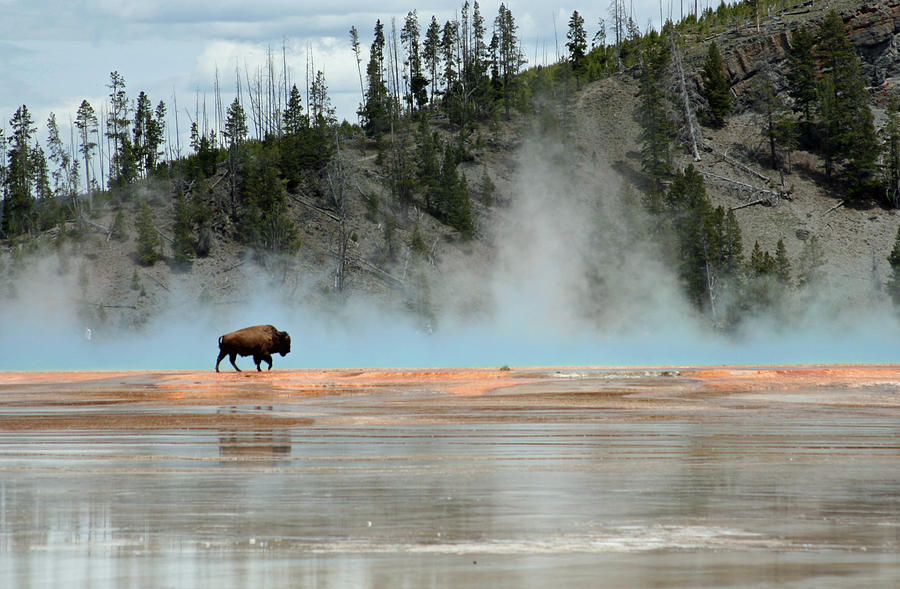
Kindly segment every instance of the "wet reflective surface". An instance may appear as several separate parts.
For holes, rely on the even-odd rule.
[[[278,371],[271,373],[8,373],[0,376],[0,578],[4,587],[484,587],[896,587],[900,582],[900,367],[809,367],[784,369],[609,370],[571,369],[403,371]]]

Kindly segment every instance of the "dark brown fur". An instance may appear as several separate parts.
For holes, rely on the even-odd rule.
[[[260,365],[262,361],[267,361],[269,371],[272,366],[272,353],[278,353],[284,356],[290,352],[290,337],[287,332],[279,331],[271,325],[258,325],[238,330],[224,335],[219,338],[219,353],[216,363],[216,372],[219,372],[219,363],[227,354],[231,363],[237,371],[241,372],[235,363],[236,355],[247,356],[252,355],[258,371],[261,371]]]

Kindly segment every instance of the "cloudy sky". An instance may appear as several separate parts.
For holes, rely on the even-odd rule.
[[[227,0],[0,0],[0,125],[5,127],[18,106],[26,104],[42,128],[50,112],[54,112],[64,127],[84,98],[96,106],[105,101],[110,72],[117,71],[124,76],[130,98],[145,90],[154,104],[162,99],[171,109],[176,98],[183,132],[205,95],[210,109],[217,69],[226,106],[235,91],[236,69],[253,72],[264,62],[268,47],[280,58],[284,49],[291,79],[303,90],[308,56],[325,73],[330,95],[340,117],[353,121],[360,98],[359,80],[348,32],[352,25],[358,29],[363,49],[367,52],[376,18],[388,23],[395,17],[399,29],[406,14],[415,8],[423,30],[434,14],[440,23],[455,17],[463,0],[383,0],[377,3],[361,0],[259,0],[252,2]],[[575,9],[584,16],[589,39],[595,34],[600,17],[608,18],[608,0],[567,4],[535,0],[511,0],[506,3],[515,18],[529,63],[554,61],[558,50],[564,53],[568,18]],[[642,30],[659,20],[660,0],[626,0]],[[482,0],[479,5],[488,25],[493,22],[500,0]],[[675,14],[691,0],[664,0],[667,7],[674,1]]]

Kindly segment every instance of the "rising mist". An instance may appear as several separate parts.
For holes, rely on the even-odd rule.
[[[58,254],[25,257],[25,270],[9,271],[12,261],[5,256],[7,282],[0,309],[0,370],[80,369],[213,369],[219,335],[251,324],[270,323],[292,334],[292,354],[274,358],[274,368],[575,365],[599,366],[824,363],[887,363],[900,359],[900,332],[895,312],[874,292],[864,307],[845,304],[848,299],[838,288],[820,292],[775,315],[755,317],[738,331],[724,333],[683,299],[677,277],[654,235],[654,220],[644,214],[637,191],[606,163],[574,157],[555,141],[531,140],[518,150],[504,203],[484,214],[479,233],[491,255],[475,255],[459,249],[442,252],[428,282],[429,318],[356,295],[339,305],[319,305],[311,285],[286,287],[259,268],[251,269],[236,304],[203,303],[174,287],[159,313],[138,329],[86,321],[77,272],[60,270],[67,262]],[[238,359],[238,366],[252,370],[250,358]]]

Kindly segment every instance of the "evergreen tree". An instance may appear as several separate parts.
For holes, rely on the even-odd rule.
[[[781,284],[786,286],[790,285],[791,279],[791,266],[787,256],[785,244],[781,238],[777,243],[774,261],[775,266],[774,271],[777,278]]]
[[[260,146],[259,150],[249,160],[243,171],[244,177],[241,189],[242,203],[242,211],[240,217],[241,234],[246,244],[271,252],[292,253],[300,246],[296,227],[288,215],[287,196],[284,180],[280,176],[278,164],[280,158],[276,146]]]
[[[31,139],[36,130],[32,117],[26,106],[22,105],[16,111],[10,122],[12,130],[8,140],[7,163],[3,189],[4,195],[2,206],[2,222],[0,222],[0,232],[9,238],[36,229],[32,215],[35,197],[34,184],[34,159],[32,155]]]
[[[725,215],[719,231],[720,235],[720,252],[719,265],[725,277],[730,280],[735,280],[741,271],[744,263],[743,245],[741,229],[733,210],[729,209]],[[724,209],[719,206],[720,216]]]
[[[887,291],[892,300],[895,305],[900,306],[900,229],[899,227],[893,248],[887,259],[891,267],[891,275],[887,284]]]
[[[309,91],[310,111],[309,113],[311,126],[322,135],[337,123],[336,115],[329,96],[327,84],[324,72],[319,69],[316,73]]]
[[[308,117],[304,114],[301,96],[297,86],[293,85],[290,92],[287,105],[282,116],[284,128],[284,136],[280,142],[281,164],[281,169],[289,191],[296,191],[302,180],[302,172],[304,163],[308,160],[311,136]]]
[[[238,175],[242,153],[242,146],[248,135],[248,129],[245,112],[238,97],[236,97],[227,109],[224,134],[228,145],[227,163],[229,179],[229,190],[230,214],[233,220],[237,217],[238,186],[239,182]],[[208,177],[213,174],[204,174]]]
[[[146,201],[142,201],[139,206],[135,219],[135,227],[138,233],[137,240],[137,250],[138,260],[141,265],[150,266],[160,259],[161,255],[158,248],[161,246],[159,235],[153,220],[152,211],[149,205]]]
[[[47,120],[49,159],[57,166],[52,174],[53,182],[53,192],[61,202],[68,202],[77,196],[78,179],[77,160],[73,159],[71,152],[64,144],[60,136],[55,114],[51,112]]]
[[[414,108],[423,108],[428,102],[427,90],[428,80],[423,74],[422,67],[422,58],[420,46],[420,32],[417,14],[415,9],[407,14],[401,33],[401,40],[407,52],[407,58],[405,64],[407,68],[404,74],[407,78],[409,91],[406,97],[408,111],[412,112]]]
[[[92,134],[96,133],[98,122],[93,108],[87,100],[83,100],[76,113],[75,126],[78,130],[79,140],[79,151],[83,158],[85,171],[86,189],[88,196],[89,208],[92,204],[91,198],[93,187],[91,180],[91,156],[97,144],[91,140]]]
[[[583,75],[586,68],[586,63],[587,43],[583,17],[575,10],[569,21],[569,29],[567,35],[568,41],[566,45],[569,51],[569,62],[578,84],[580,85],[581,76]]]
[[[825,19],[820,30],[815,54],[820,59],[822,79],[818,84],[820,129],[823,137],[826,175],[831,178],[835,165],[843,165],[843,176],[851,182],[851,197],[866,189],[874,174],[878,151],[872,113],[868,105],[868,98],[859,58],[850,42],[843,21],[833,10]]]
[[[882,132],[884,144],[884,170],[883,181],[885,200],[888,205],[893,208],[900,208],[900,110],[896,96],[891,96],[886,112],[887,122]]]
[[[458,74],[460,70],[458,61],[459,59],[457,52],[459,22],[455,21],[446,21],[441,30],[440,53],[444,66],[441,77],[444,83],[444,88],[443,92],[445,97],[450,94],[454,86],[458,81]]]
[[[183,264],[188,264],[193,260],[195,249],[195,241],[193,235],[193,220],[189,204],[183,193],[179,192],[176,197],[174,205],[173,246],[173,253],[176,263]]]
[[[425,200],[425,209],[433,215],[438,216],[438,211],[437,207],[441,168],[439,156],[439,144],[436,133],[432,133],[426,120],[422,120],[419,124],[417,135],[417,164],[416,169],[417,181]]]
[[[730,87],[724,74],[722,59],[714,40],[709,47],[703,70],[703,95],[708,104],[707,121],[714,127],[721,128],[725,123],[725,118],[731,111],[731,104]]]
[[[149,171],[147,164],[150,148],[148,141],[148,137],[151,132],[150,128],[153,121],[153,114],[152,105],[149,98],[145,92],[141,91],[138,96],[135,102],[134,115],[132,126],[132,136],[133,154],[135,159],[137,174],[141,177],[145,177]]]
[[[239,146],[247,139],[248,129],[245,112],[241,105],[240,100],[236,97],[227,110],[226,115],[225,129],[224,133],[227,140],[229,148]]]
[[[426,33],[423,44],[423,59],[430,75],[431,92],[430,97],[431,102],[434,102],[437,91],[438,77],[438,68],[440,61],[441,28],[433,15]]]
[[[152,118],[148,117],[146,123],[146,134],[144,156],[145,160],[143,165],[147,173],[151,173],[156,169],[159,159],[162,154],[161,149],[165,141],[165,122],[167,109],[164,101],[159,101],[155,109]]]
[[[748,271],[751,277],[758,278],[772,275],[776,273],[777,264],[775,260],[768,251],[762,249],[757,241],[754,246],[749,262]]]
[[[475,0],[473,4],[472,25],[471,57],[468,61],[465,78],[466,82],[466,91],[473,102],[473,108],[479,116],[488,116],[493,109],[493,105],[490,93],[490,80],[488,75],[489,63],[489,50],[485,38],[486,31],[483,17],[481,13],[479,3]]]
[[[716,231],[714,212],[705,190],[705,186],[702,175],[690,164],[683,172],[676,173],[666,196],[666,204],[672,212],[673,222],[679,245],[679,274],[683,282],[687,295],[698,308],[712,306],[716,296],[714,287],[716,280],[715,261],[719,256],[719,236]]]
[[[791,50],[788,55],[789,69],[787,74],[788,86],[788,92],[793,100],[793,111],[801,115],[800,124],[800,134],[803,145],[811,145],[813,138],[813,117],[818,98],[816,86],[816,80],[818,75],[816,61],[813,51],[815,44],[815,36],[803,26],[793,32],[791,36]]]
[[[496,62],[498,75],[495,83],[499,86],[503,102],[506,118],[510,117],[510,108],[516,95],[519,71],[526,62],[517,33],[518,29],[512,14],[505,4],[501,4],[494,22],[494,33],[497,56]]]
[[[50,174],[46,157],[42,148],[36,143],[31,151],[32,165],[32,171],[35,193],[33,221],[37,229],[42,231],[52,228],[63,221],[63,212],[62,207],[55,195],[50,183]]]
[[[283,114],[284,132],[289,136],[298,136],[309,127],[309,120],[303,113],[303,108],[302,97],[295,83],[291,89],[286,108]]]
[[[823,279],[823,271],[822,269],[825,264],[825,258],[824,251],[818,240],[815,236],[811,236],[809,240],[805,243],[798,260],[797,269],[798,285],[805,288],[817,285]]]
[[[116,71],[110,73],[110,82],[107,86],[110,90],[110,109],[107,120],[106,136],[112,141],[113,151],[110,161],[110,181],[122,187],[136,178],[135,155],[128,128],[131,122],[129,116],[129,102],[126,95],[124,78]]]
[[[659,212],[663,183],[672,173],[672,139],[673,129],[666,115],[666,104],[664,90],[662,86],[663,75],[669,63],[668,46],[655,31],[651,31],[645,41],[639,83],[639,97],[641,105],[638,115],[641,128],[641,166],[650,179],[649,194],[651,212]]]
[[[472,237],[475,228],[471,200],[465,176],[460,175],[457,170],[457,162],[453,146],[448,143],[444,148],[444,156],[441,168],[437,207],[444,222],[456,229],[465,237]]]
[[[793,119],[789,116],[787,106],[777,92],[773,81],[766,72],[761,72],[756,75],[752,91],[756,110],[762,116],[761,134],[768,144],[771,169],[779,169],[779,152],[785,149],[789,154],[796,144],[796,138]]]
[[[369,136],[376,137],[386,132],[390,127],[390,116],[388,92],[384,77],[384,45],[385,41],[382,23],[378,20],[375,27],[375,35],[370,50],[370,57],[366,70],[367,88],[364,102],[359,112],[364,129]]]

